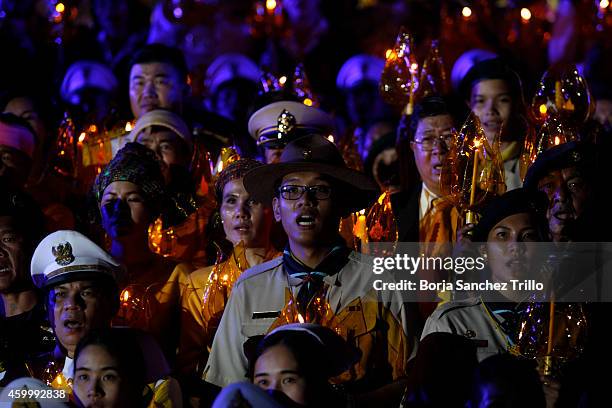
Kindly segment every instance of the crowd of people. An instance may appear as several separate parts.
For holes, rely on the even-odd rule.
[[[0,405],[19,406],[142,407],[607,407],[605,367],[610,359],[605,348],[608,302],[545,303],[545,319],[529,321],[538,335],[526,339],[524,313],[543,304],[498,292],[494,301],[477,295],[408,302],[399,291],[377,291],[372,287],[373,260],[366,252],[368,240],[419,243],[428,256],[452,256],[475,249],[486,263],[487,279],[502,283],[538,262],[537,245],[611,241],[607,209],[612,107],[610,20],[612,12],[597,1],[597,32],[581,30],[588,8],[582,0],[523,1],[534,13],[548,8],[546,54],[526,26],[536,23],[521,12],[523,28],[503,41],[488,31],[491,22],[512,15],[515,5],[444,1],[339,1],[295,0],[257,2],[88,0],[0,2],[0,40],[6,56],[0,88]],[[407,106],[392,105],[383,97],[393,42],[402,23],[414,34],[414,61],[422,61],[430,44],[445,57],[423,65],[419,90],[414,82]],[[567,257],[554,264],[568,286],[605,268],[606,261]],[[464,169],[473,179],[462,179],[457,172],[462,144],[474,135],[483,146],[487,182],[475,180],[479,164],[474,158]],[[386,223],[359,227],[363,217],[380,217],[383,210]],[[62,393],[22,395],[19,390],[56,390]],[[421,275],[435,280],[437,271],[423,270]],[[390,282],[402,278],[383,274]]]

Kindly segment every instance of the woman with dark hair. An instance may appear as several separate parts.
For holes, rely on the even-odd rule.
[[[137,338],[125,330],[110,329],[105,331],[93,332],[84,337],[79,343],[75,351],[74,384],[73,388],[77,404],[82,407],[105,407],[126,408],[144,406],[143,392],[146,384],[145,365],[143,354]]]
[[[489,274],[486,279],[494,284],[508,283],[512,279],[522,279],[530,272],[539,271],[544,260],[533,242],[549,241],[545,212],[547,200],[542,193],[532,192],[520,188],[508,192],[490,202],[484,210],[481,221],[474,227],[471,223],[461,231],[465,237],[468,230],[473,230],[471,241],[484,244],[479,247],[479,255],[486,260]],[[474,340],[481,344],[478,348],[479,361],[489,356],[515,349],[514,338],[518,331],[516,325],[518,321],[517,302],[526,301],[530,293],[515,290],[480,292],[487,295],[487,303],[479,295],[462,300],[448,302],[439,306],[427,320],[423,331],[422,338],[433,332],[448,332],[465,336]]]
[[[249,357],[249,377],[254,384],[267,391],[283,393],[294,402],[303,406],[322,407],[329,407],[347,405],[346,396],[335,391],[330,382],[331,378],[339,375],[353,365],[360,357],[360,352],[352,347],[331,329],[313,324],[291,324],[279,327],[271,332],[261,340],[254,355]]]
[[[246,269],[274,258],[281,254],[271,246],[270,237],[272,222],[272,212],[271,208],[253,200],[244,188],[243,177],[251,170],[264,164],[252,159],[241,159],[230,164],[218,177],[215,186],[217,201],[220,205],[219,212],[224,235],[222,241],[232,246],[227,259],[214,265],[198,269],[190,274],[187,288],[181,301],[182,307],[181,337],[178,357],[180,370],[186,374],[192,374],[203,369],[208,355],[207,348],[211,346],[218,325],[235,282]]]
[[[102,226],[110,241],[110,254],[126,266],[128,282],[121,294],[121,305],[115,323],[145,330],[153,335],[160,344],[169,361],[174,361],[178,339],[179,305],[181,292],[186,286],[187,273],[186,266],[180,265],[151,251],[148,232],[150,224],[172,203],[167,197],[159,162],[153,151],[137,143],[128,143],[99,174],[93,187],[93,192],[96,198]]]

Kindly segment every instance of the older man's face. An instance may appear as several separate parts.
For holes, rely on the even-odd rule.
[[[566,228],[578,218],[582,214],[590,196],[591,191],[591,187],[580,172],[576,167],[570,167],[563,169],[550,171],[547,175],[540,180],[538,184],[538,189],[546,193],[549,200],[549,206],[547,212],[547,216],[549,223],[549,228],[555,241],[571,239],[566,234]]]
[[[49,312],[51,323],[60,344],[66,349],[68,356],[72,357],[78,343],[90,330],[109,327],[113,315],[112,300],[107,290],[97,281],[76,281],[58,285],[52,288],[49,293]]]
[[[448,139],[452,138],[453,126],[453,121],[451,115],[446,114],[426,117],[419,121],[415,134],[414,139],[411,143],[411,148],[414,154],[415,162],[420,176],[428,189],[437,195],[441,195],[440,186],[440,178],[442,171],[442,165],[450,147],[441,139]],[[431,150],[426,147],[430,142],[434,144]]]

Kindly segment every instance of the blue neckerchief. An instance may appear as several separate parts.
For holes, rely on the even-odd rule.
[[[337,273],[345,266],[348,261],[348,256],[351,250],[344,245],[340,244],[333,247],[323,260],[314,268],[310,268],[294,256],[291,251],[288,245],[283,252],[283,262],[285,270],[290,276],[302,279],[302,283],[296,299],[301,313],[305,313],[305,309],[314,295],[322,286],[324,277],[333,275]]]

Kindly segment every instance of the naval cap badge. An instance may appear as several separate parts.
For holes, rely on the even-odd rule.
[[[75,259],[72,252],[72,245],[68,242],[64,242],[66,243],[61,243],[54,247],[52,247],[52,253],[55,258],[56,263],[60,265],[64,266],[68,265],[74,261]]]
[[[279,115],[277,119],[278,136],[279,138],[286,137],[293,131],[297,123],[295,116],[292,113],[285,109],[283,109]]]

